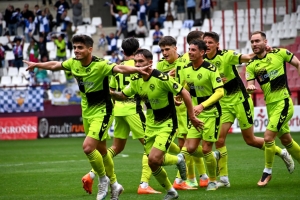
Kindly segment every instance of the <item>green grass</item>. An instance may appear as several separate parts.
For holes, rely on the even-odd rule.
[[[93,195],[88,195],[83,191],[81,183],[81,177],[90,170],[90,166],[82,150],[82,144],[83,138],[65,138],[63,139],[44,139],[32,141],[0,141],[0,199],[3,200],[66,200],[88,200],[96,198],[97,184],[94,184]],[[263,151],[249,147],[244,143],[241,134],[229,135],[227,139],[227,147],[229,155],[229,169],[231,188],[221,188],[216,191],[208,192],[203,188],[193,191],[179,191],[180,199],[188,200],[205,199],[244,199],[269,200],[282,199],[300,199],[300,179],[299,164],[295,160],[296,169],[293,174],[289,174],[281,159],[276,156],[273,171],[273,178],[266,188],[258,188],[256,184],[262,173],[264,165],[264,160]],[[137,195],[136,191],[140,181],[142,152],[143,153],[142,147],[138,141],[129,139],[126,147],[122,154],[114,158],[115,168],[119,182],[124,186],[125,190],[119,199],[128,200],[133,199],[138,200],[163,199],[164,194],[156,195]],[[172,166],[165,167],[172,183],[177,170]],[[163,192],[163,190],[152,176],[150,183],[152,187]],[[296,142],[300,143],[300,133],[294,133],[293,136]],[[282,146],[277,139],[277,145]],[[110,139],[108,146],[113,142]],[[124,156],[125,153],[128,157]]]

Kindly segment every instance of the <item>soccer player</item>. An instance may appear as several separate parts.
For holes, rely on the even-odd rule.
[[[186,155],[190,154],[197,157],[204,157],[204,161],[206,165],[209,179],[209,182],[207,188],[208,191],[217,189],[216,174],[216,170],[217,164],[212,149],[213,144],[218,140],[219,134],[219,128],[221,121],[221,109],[219,101],[223,96],[224,94],[223,84],[217,68],[213,65],[203,59],[203,57],[207,49],[205,42],[201,40],[194,40],[190,42],[189,51],[189,57],[191,62],[183,69],[183,75],[182,79],[184,80],[192,98],[195,114],[197,118],[204,122],[204,129],[200,132],[190,126],[188,132],[185,143],[186,149],[182,149],[182,153]],[[202,140],[202,147],[199,145]]]
[[[205,60],[213,64],[218,68],[224,84],[224,88],[225,92],[224,96],[220,101],[222,112],[222,122],[220,136],[217,142],[215,143],[219,160],[218,161],[218,165],[220,176],[220,180],[218,183],[218,187],[230,187],[230,184],[228,176],[228,168],[227,164],[228,158],[227,148],[225,142],[227,134],[236,117],[239,122],[244,141],[249,145],[260,149],[264,149],[264,142],[263,138],[254,136],[253,123],[253,118],[254,110],[252,98],[248,94],[236,68],[235,65],[248,61],[253,55],[249,54],[243,55],[231,50],[218,50],[219,42],[219,37],[217,33],[213,32],[206,32],[203,38],[207,46],[207,50],[205,56]],[[276,152],[285,162],[289,169],[293,169],[293,161],[286,150],[276,147]]]
[[[144,135],[145,123],[146,119],[141,106],[141,100],[137,94],[127,99],[128,100],[123,102],[119,101],[115,101],[114,111],[114,115],[115,119],[113,144],[108,150],[108,154],[113,158],[124,150],[130,131],[132,132],[132,138],[140,141],[143,146],[144,142]],[[161,193],[153,189],[148,185],[151,174],[151,170],[148,165],[148,158],[144,153],[142,161],[142,174],[141,181],[140,185],[138,189],[138,194],[152,194]],[[122,41],[122,45],[121,46],[124,52],[124,56],[125,61],[120,64],[123,65],[134,67],[134,53],[139,47],[139,43],[137,39],[133,38],[129,38]],[[111,78],[110,85],[111,90],[120,91],[128,85],[130,81],[130,75],[118,73]],[[83,177],[82,181],[84,185],[83,187],[88,189],[86,190],[91,193],[92,189],[93,180],[95,176],[94,170],[92,170]]]
[[[130,74],[135,73],[147,73],[145,71],[149,66],[139,68],[119,66],[118,65],[109,63],[103,59],[92,56],[93,44],[93,39],[86,35],[75,35],[72,39],[74,49],[75,57],[63,62],[53,61],[41,63],[35,63],[27,61],[24,61],[28,66],[27,70],[33,70],[34,68],[38,68],[55,71],[58,70],[66,70],[71,72],[77,81],[82,99],[81,103],[84,128],[86,133],[86,137],[83,143],[83,150],[87,157],[93,169],[97,172],[99,179],[99,190],[97,196],[98,200],[105,198],[108,192],[108,188],[111,183],[111,198],[118,198],[119,194],[123,191],[122,185],[118,184],[114,171],[114,166],[112,158],[107,154],[106,143],[106,139],[109,138],[108,130],[113,120],[113,105],[109,91],[109,76],[118,73]]]
[[[262,176],[258,182],[258,186],[266,186],[271,179],[272,175],[272,170],[274,159],[276,152],[275,140],[276,136],[280,139],[282,144],[286,147],[286,149],[292,156],[295,159],[300,163],[300,146],[291,138],[288,122],[292,118],[294,110],[293,104],[290,96],[290,92],[288,86],[285,66],[285,62],[289,62],[298,69],[298,73],[300,74],[300,63],[297,57],[292,53],[286,49],[274,49],[270,52],[267,53],[265,49],[266,47],[267,41],[265,33],[260,31],[252,32],[251,41],[251,47],[256,56],[248,62],[246,69],[247,91],[251,93],[256,90],[256,88],[254,83],[256,79],[261,87],[265,98],[266,105],[269,121],[267,128],[264,134],[265,150],[265,166]]]
[[[169,36],[165,36],[160,40],[158,44],[160,47],[163,57],[157,64],[156,68],[162,72],[171,74],[175,76],[175,80],[182,85],[184,84],[180,75],[185,65],[189,64],[189,60],[188,56],[185,58],[177,53],[177,46],[176,48],[177,41],[173,37]],[[197,181],[195,178],[195,173],[194,166],[193,157],[187,155],[185,158],[187,164],[188,170],[188,179],[186,182],[181,180],[179,172],[174,182],[173,187],[178,190],[184,190],[197,189],[192,186],[197,186]],[[187,120],[188,122],[186,108],[184,104],[180,104],[179,106],[176,106],[176,110],[178,122],[178,128],[177,133],[178,141],[180,149],[184,148],[184,142],[188,131],[187,126]],[[202,173],[199,175],[201,176],[199,184],[202,186],[206,187],[208,183],[208,178],[206,174],[203,159],[202,160],[202,166],[201,164],[201,160],[198,161]]]
[[[183,100],[186,105],[189,117],[193,126],[195,126],[197,130],[201,129],[203,125],[202,122],[195,117],[189,93],[179,84],[174,79],[163,73],[155,69],[149,69],[149,75],[137,75],[131,79],[131,83],[121,92],[112,91],[111,96],[117,100],[124,100],[138,93],[144,101],[147,107],[147,116],[144,147],[149,159],[148,162],[153,175],[162,186],[167,190],[167,194],[164,199],[167,200],[178,198],[178,194],[168,179],[166,171],[161,167],[164,165],[171,165],[176,164],[180,172],[182,178],[186,180],[186,168],[184,158],[181,153],[176,156],[166,153],[171,143],[177,128],[177,120],[174,99],[174,95],[179,95]],[[145,49],[139,49],[135,54],[134,58],[136,67],[141,67],[146,66],[152,63],[153,56],[151,52]]]

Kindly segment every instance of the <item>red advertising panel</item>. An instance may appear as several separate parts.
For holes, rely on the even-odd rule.
[[[0,140],[26,140],[37,139],[37,117],[13,117],[9,118],[0,118]]]

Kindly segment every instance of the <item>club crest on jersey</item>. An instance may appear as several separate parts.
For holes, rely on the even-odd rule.
[[[91,69],[89,68],[87,68],[86,71],[86,73],[90,73]]]
[[[217,77],[216,80],[219,84],[222,80],[220,77]]]
[[[215,66],[219,68],[221,66],[221,62],[219,61],[218,61],[214,63]]]
[[[272,62],[272,58],[268,57],[266,60],[266,62],[270,64]]]
[[[152,92],[155,88],[155,85],[154,84],[150,84],[150,87],[149,87]]]
[[[200,72],[197,76],[197,77],[199,81],[202,77],[202,74]]]

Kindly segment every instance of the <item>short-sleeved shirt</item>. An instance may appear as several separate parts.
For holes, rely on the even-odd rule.
[[[132,95],[134,96],[130,97],[125,101],[115,101],[114,114],[116,116],[127,116],[132,115],[138,113],[142,113],[141,99],[140,99],[139,95]],[[131,77],[129,74],[123,74],[119,73],[117,74],[111,78],[110,83],[110,88],[114,89],[117,91],[121,91],[128,85],[129,85]],[[134,61],[133,59],[122,62],[121,65],[131,66],[134,67]]]
[[[288,87],[285,66],[285,62],[290,62],[294,56],[291,52],[286,49],[282,49],[276,48],[270,52],[265,55],[266,56],[260,59],[256,56],[248,62],[246,69],[246,77],[247,81],[256,79],[260,85],[263,92],[266,104],[275,102],[286,98],[290,96],[290,92]]]
[[[244,100],[248,98],[249,96],[243,83],[241,78],[235,65],[239,64],[241,63],[240,59],[242,54],[236,52],[231,50],[218,50],[215,56],[211,59],[208,58],[205,54],[204,59],[218,68],[221,78],[225,78],[227,79],[225,83],[224,84],[224,96],[220,101],[222,108],[224,108],[244,102]]]
[[[183,73],[184,77],[183,78],[186,83],[186,87],[189,91],[192,98],[192,102],[194,106],[198,105],[207,100],[215,92],[213,91],[224,86],[217,68],[213,65],[206,61],[204,61],[200,67],[196,69],[192,66],[192,63],[190,63],[183,69]],[[221,115],[221,110],[220,103],[218,102],[213,105],[207,107],[202,111],[198,117],[217,117]]]
[[[179,84],[172,78],[165,74],[155,69],[154,69],[151,74],[148,80],[144,81],[140,75],[135,75],[131,80],[130,84],[122,90],[125,96],[130,97],[134,95],[134,94],[138,94],[145,103],[147,107],[147,110],[150,109],[153,111],[153,115],[152,119],[147,115],[146,125],[147,129],[152,129],[156,130],[165,127],[171,127],[174,129],[178,128],[175,106],[173,97],[179,93],[184,88]]]
[[[65,40],[58,41],[60,40],[56,39],[54,41],[55,45],[56,43],[57,49],[56,55],[59,57],[65,57],[66,55],[66,44]]]
[[[172,64],[171,62],[171,64],[163,58],[157,63],[156,68],[160,71],[164,73],[168,73],[170,71],[174,69],[176,69],[175,75],[175,79],[178,83],[183,84],[181,77],[181,74],[184,67],[185,66],[189,63],[189,60],[188,60],[180,55],[179,56]]]
[[[110,94],[109,87],[109,78],[113,73],[113,67],[117,64],[110,63],[106,60],[93,56],[92,61],[88,66],[82,66],[79,60],[72,58],[67,60],[62,63],[62,67],[67,71],[71,71],[73,75],[76,79],[78,84],[81,97],[82,115],[85,118],[89,118],[102,117],[106,115],[112,114],[113,109],[113,105]]]

